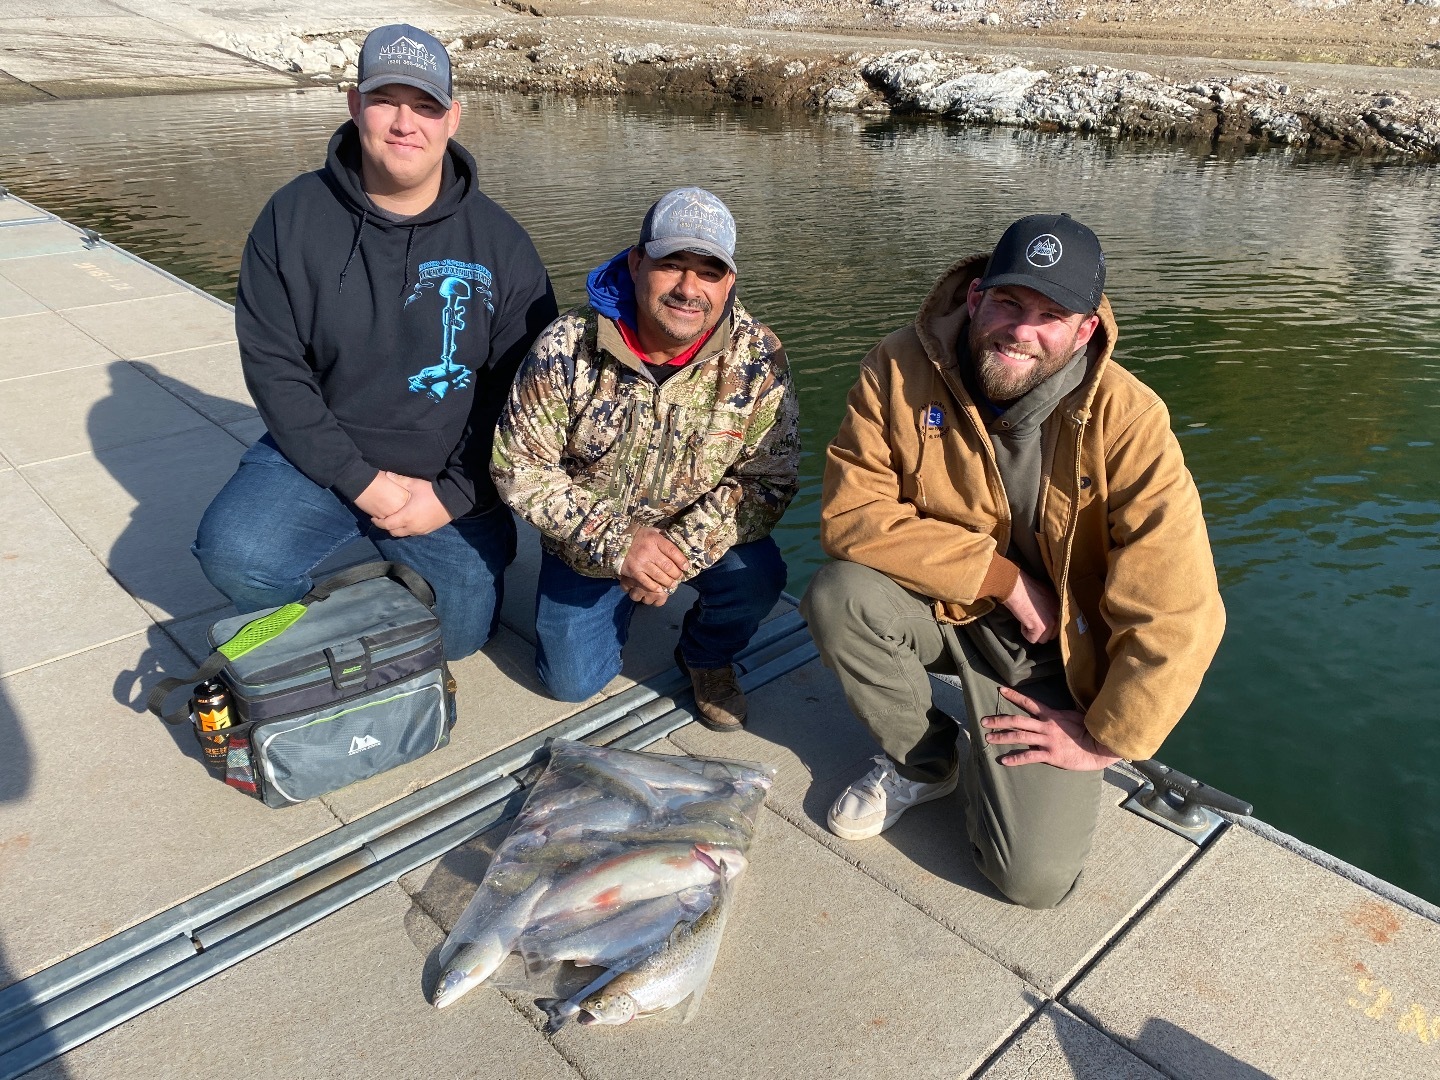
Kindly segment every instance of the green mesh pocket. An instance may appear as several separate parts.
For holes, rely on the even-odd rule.
[[[261,618],[246,624],[233,637],[218,647],[218,651],[228,659],[234,661],[260,645],[276,637],[297,621],[307,610],[306,605],[297,602],[288,604]]]

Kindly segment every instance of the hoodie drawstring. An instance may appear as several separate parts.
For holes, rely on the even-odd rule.
[[[409,232],[404,260],[404,281],[402,285],[401,296],[404,296],[409,290],[409,264],[416,230],[417,226],[413,225],[409,228]]]
[[[360,247],[363,231],[368,221],[368,211],[363,209],[356,231],[352,247],[340,275],[338,292],[343,293],[343,286],[349,267]]]

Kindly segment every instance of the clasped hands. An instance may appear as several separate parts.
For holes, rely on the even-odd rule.
[[[653,527],[645,526],[636,530],[619,572],[619,581],[633,601],[653,606],[663,606],[688,572],[689,565],[685,555],[662,531]]]
[[[450,522],[452,516],[439,500],[430,481],[391,472],[381,471],[354,503],[360,510],[370,515],[373,525],[396,537],[423,535],[433,532]]]
[[[1102,769],[1121,759],[1087,731],[1084,712],[1051,708],[1013,688],[1001,687],[999,693],[1029,714],[999,714],[983,717],[980,722],[988,744],[1022,744],[1028,748],[1009,753],[998,760],[1007,767],[1044,762],[1061,769],[1081,771]],[[1047,585],[1029,576],[1021,570],[1015,585],[1002,602],[1020,624],[1022,634],[1031,645],[1053,641],[1059,630],[1059,599]]]

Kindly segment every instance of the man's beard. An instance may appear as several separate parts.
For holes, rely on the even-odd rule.
[[[1001,403],[1015,401],[1065,367],[1074,356],[1078,330],[1074,333],[1067,348],[1057,353],[1045,353],[1032,346],[1019,350],[1036,359],[1036,363],[1023,372],[1011,371],[998,353],[998,349],[979,340],[978,328],[972,323],[969,329],[969,349],[977,379],[985,395],[993,402]]]
[[[692,300],[674,296],[673,292],[657,297],[652,306],[650,313],[661,332],[667,337],[679,344],[693,342],[702,334],[713,308],[710,302],[702,296]],[[675,308],[702,312],[705,317],[702,321],[700,330],[691,332],[688,328],[682,329],[669,322],[669,313]]]

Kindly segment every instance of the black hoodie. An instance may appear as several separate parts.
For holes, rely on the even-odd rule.
[[[246,383],[279,450],[308,478],[353,502],[382,470],[433,480],[438,499],[454,517],[488,509],[499,502],[488,472],[495,423],[518,366],[534,338],[558,314],[547,273],[525,229],[477,188],[475,161],[453,140],[449,143],[440,195],[425,212],[398,223],[379,214],[362,189],[359,131],[348,121],[331,138],[325,168],[298,177],[274,194],[253,226],[243,255],[236,306],[237,333]]]

